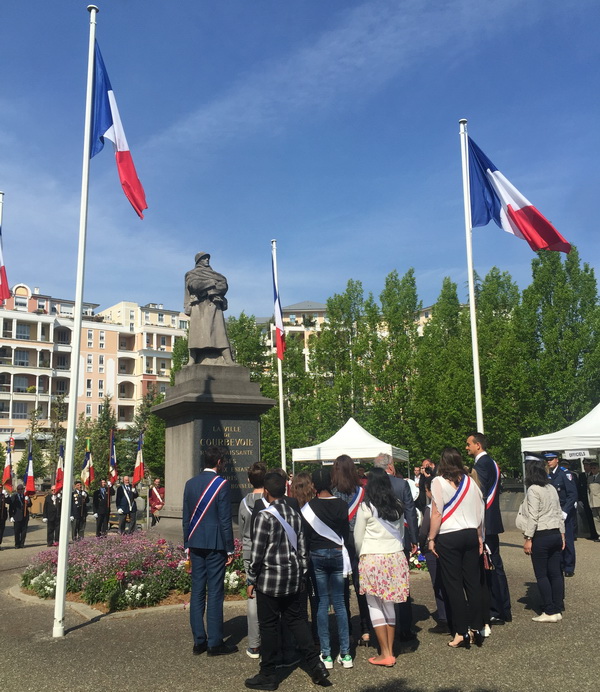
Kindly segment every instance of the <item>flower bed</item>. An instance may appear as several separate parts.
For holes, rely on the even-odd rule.
[[[103,603],[112,611],[156,605],[174,592],[189,593],[191,586],[191,576],[186,569],[186,557],[182,546],[175,547],[164,539],[150,537],[143,531],[131,536],[110,535],[104,538],[86,538],[70,546],[67,574],[67,592],[79,594],[83,601],[91,605]],[[41,598],[53,598],[55,594],[57,561],[57,549],[49,549],[39,553],[22,575],[21,586],[33,591]],[[241,542],[236,540],[234,562],[226,569],[225,588],[227,594],[239,594],[245,590],[245,579],[241,549]]]

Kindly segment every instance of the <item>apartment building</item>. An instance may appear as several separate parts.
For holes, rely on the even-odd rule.
[[[177,338],[185,336],[189,318],[181,313],[164,309],[160,304],[139,305],[132,302],[122,302],[96,314],[99,304],[87,303],[83,305],[79,386],[75,398],[71,386],[74,301],[54,298],[24,284],[13,285],[12,296],[0,306],[0,440],[15,439],[16,451],[23,447],[32,410],[40,410],[40,427],[49,428],[52,408],[60,394],[69,406],[76,399],[77,413],[96,418],[102,408],[104,396],[111,396],[119,426],[124,427],[133,421],[135,410],[151,386],[158,392],[165,392],[169,381],[173,346]]]

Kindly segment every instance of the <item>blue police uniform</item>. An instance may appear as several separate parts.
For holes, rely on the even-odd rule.
[[[565,547],[562,558],[562,565],[565,575],[570,576],[574,574],[576,561],[575,548],[574,544],[577,525],[577,520],[576,505],[578,498],[577,484],[574,475],[568,470],[558,465],[554,470],[549,471],[549,476],[550,481],[557,491],[559,498],[561,508],[563,512],[565,524]]]

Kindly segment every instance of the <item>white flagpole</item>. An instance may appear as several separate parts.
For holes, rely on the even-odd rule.
[[[53,637],[64,637],[64,620],[66,600],[66,583],[70,526],[70,495],[73,479],[74,453],[77,417],[77,398],[80,363],[83,298],[88,201],[91,125],[95,35],[97,7],[90,4],[87,8],[90,13],[90,24],[86,102],[84,134],[82,178],[77,272],[71,364],[70,390],[64,463],[63,496],[60,524],[60,534],[58,555]]]
[[[482,405],[477,326],[472,249],[472,226],[470,196],[468,146],[467,120],[462,118],[459,122],[460,128],[464,206],[466,239],[467,264],[468,270],[469,300],[473,364],[477,431],[483,433],[484,429]]]
[[[279,405],[280,430],[281,446],[281,467],[286,471],[286,452],[284,406],[283,390],[282,367],[282,360],[277,356],[278,383]],[[272,252],[274,279],[277,290],[277,296],[279,299],[278,279],[277,262],[276,241],[274,238],[271,242],[272,248]]]

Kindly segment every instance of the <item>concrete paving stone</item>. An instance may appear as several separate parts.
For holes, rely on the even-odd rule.
[[[257,673],[258,663],[245,655],[246,641],[245,602],[227,603],[225,610],[225,636],[240,647],[239,653],[217,658],[193,655],[188,609],[181,606],[135,611],[125,617],[114,615],[91,617],[68,607],[66,614],[66,637],[53,639],[53,603],[12,597],[8,591],[19,583],[21,572],[38,551],[45,548],[45,528],[40,520],[33,520],[25,550],[15,550],[8,530],[0,554],[0,643],[5,658],[0,670],[0,683],[22,691],[79,692],[83,689],[111,689],[152,692],[236,692],[244,690],[244,679]],[[523,554],[521,534],[510,530],[502,536],[501,548],[511,591],[514,622],[492,628],[492,634],[481,649],[453,650],[446,646],[448,637],[427,632],[434,623],[430,616],[435,607],[429,577],[421,573],[411,577],[417,640],[413,645],[400,645],[396,667],[382,670],[367,663],[376,650],[357,648],[355,667],[347,670],[335,665],[330,678],[335,689],[354,692],[514,692],[542,690],[546,692],[596,692],[600,687],[600,664],[597,650],[600,639],[598,584],[600,569],[600,545],[584,539],[578,539],[576,577],[566,580],[566,610],[562,623],[533,623],[531,618],[538,610],[539,599],[530,559]],[[292,691],[317,690],[304,671],[297,667],[283,676],[279,689]],[[180,543],[181,523],[164,521],[158,526],[160,535]],[[335,632],[335,621],[332,615],[331,630]]]

